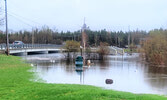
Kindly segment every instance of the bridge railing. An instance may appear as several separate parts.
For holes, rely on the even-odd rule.
[[[10,50],[21,49],[34,49],[38,48],[42,49],[43,47],[43,49],[52,48],[61,48],[64,46],[62,45],[48,44],[23,44],[17,45],[13,44],[9,44],[9,48]],[[6,50],[6,44],[0,44],[0,50]]]

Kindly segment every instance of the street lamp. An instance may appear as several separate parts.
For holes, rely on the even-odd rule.
[[[5,16],[6,28],[6,54],[9,55],[9,45],[8,32],[8,24],[7,11],[7,0],[5,0]]]

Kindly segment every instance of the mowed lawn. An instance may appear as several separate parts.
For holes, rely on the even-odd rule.
[[[38,79],[32,71],[31,72],[32,67],[28,64],[24,63],[19,57],[10,56],[0,55],[0,100],[167,100],[165,96],[154,95],[144,94],[135,94],[110,90],[105,90],[97,87],[81,85],[58,84],[51,84],[43,83],[39,81],[34,81]]]

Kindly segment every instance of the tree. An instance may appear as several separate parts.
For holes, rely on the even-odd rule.
[[[5,34],[3,34],[3,33],[0,29],[0,43],[5,43]],[[0,8],[0,26],[4,25],[3,24],[4,18],[2,16],[2,8]]]
[[[110,50],[108,46],[109,46],[108,43],[104,42],[100,42],[100,44],[98,52],[100,56],[100,59],[103,60],[104,60],[105,55],[109,54]]]
[[[13,32],[9,35],[10,41],[10,43],[16,40],[19,40],[29,44],[33,43],[36,44],[61,44],[66,41],[70,40],[74,40],[79,42],[82,41],[82,45],[83,47],[94,46],[98,47],[100,44],[100,42],[105,42],[109,44],[107,45],[113,45],[117,46],[124,47],[127,45],[128,45],[128,35],[130,34],[132,35],[130,40],[133,41],[134,45],[138,45],[140,41],[140,39],[145,37],[147,33],[148,32],[142,31],[137,31],[125,32],[121,31],[115,32],[107,32],[105,29],[97,31],[86,30],[82,31],[80,30],[73,32],[68,31],[66,32],[58,32],[53,30],[46,26],[44,26],[40,29],[36,29],[31,31],[23,31]],[[1,35],[0,40],[3,41],[5,40]]]
[[[67,53],[67,58],[70,59],[71,57],[70,58],[70,54],[72,51],[74,55],[76,51],[77,52],[78,52],[80,48],[80,43],[76,41],[72,41],[68,40],[69,41],[66,41],[64,48],[65,50],[66,48],[68,55]],[[74,58],[74,57],[73,56],[73,58]]]
[[[82,33],[82,42],[84,50],[86,49],[87,41],[88,41],[88,37],[86,33],[85,32],[84,30]]]
[[[149,32],[149,36],[143,43],[143,47],[146,60],[150,63],[158,65],[167,65],[167,45],[166,47],[167,43],[167,30],[153,30],[155,31],[151,31]]]

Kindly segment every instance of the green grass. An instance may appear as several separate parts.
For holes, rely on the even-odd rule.
[[[144,94],[135,94],[110,90],[105,90],[97,87],[81,85],[77,85],[59,84],[49,84],[31,81],[35,79],[36,79],[34,73],[29,70],[33,69],[27,64],[22,61],[19,57],[0,55],[0,100],[167,100],[167,98],[163,96]]]

